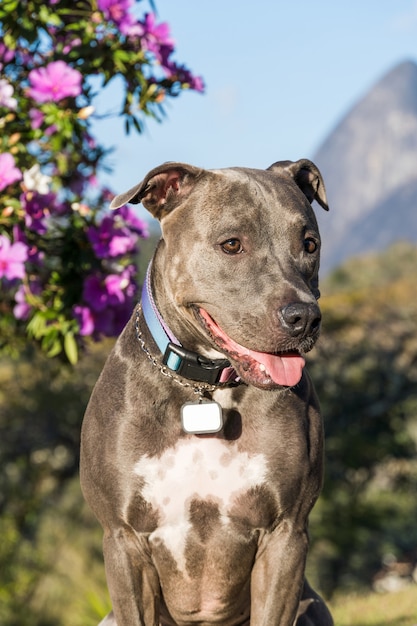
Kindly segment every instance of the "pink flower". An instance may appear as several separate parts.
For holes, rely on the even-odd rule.
[[[135,280],[135,267],[131,264],[119,274],[96,274],[86,277],[83,288],[83,298],[84,304],[73,307],[73,314],[79,325],[81,337],[93,334],[98,337],[102,334],[109,336],[115,336],[119,334],[129,318],[132,310],[137,293],[137,288]]]
[[[14,298],[16,303],[13,309],[13,312],[16,319],[27,320],[31,312],[33,307],[28,301],[28,296],[32,295],[37,295],[41,294],[42,290],[39,280],[29,282],[29,288],[27,285],[21,284],[17,290]]]
[[[97,312],[103,311],[108,306],[108,293],[102,277],[96,275],[92,275],[87,277],[84,283],[83,294],[83,298],[92,309]]]
[[[130,301],[135,296],[136,290],[136,286],[134,280],[135,270],[134,266],[129,266],[120,274],[111,274],[107,275],[104,281],[109,298],[109,302],[113,307]]]
[[[119,335],[123,328],[126,324],[131,314],[133,302],[117,307],[111,308],[104,310],[99,313],[94,311],[87,306],[77,305],[73,306],[73,315],[79,325],[79,332],[80,336],[88,336],[93,335],[97,340],[102,335],[110,337]]]
[[[5,65],[9,63],[14,59],[15,55],[15,51],[7,48],[4,43],[0,43],[0,69],[2,69]]]
[[[95,255],[99,258],[116,257],[131,252],[135,249],[138,237],[137,234],[124,223],[118,223],[119,215],[115,213],[111,216],[105,216],[98,227],[94,226],[89,227],[87,231],[87,236],[93,248]]]
[[[20,242],[11,244],[9,239],[4,235],[0,235],[0,278],[4,276],[7,280],[22,279],[25,275],[25,270],[24,263],[27,259],[27,246]]]
[[[29,74],[30,87],[28,92],[30,97],[38,103],[52,102],[57,102],[66,97],[74,97],[80,95],[82,88],[82,74],[77,70],[70,67],[63,61],[56,61],[48,64],[47,66],[32,70]]]
[[[169,53],[173,51],[174,47],[174,40],[171,38],[168,23],[163,23],[157,24],[153,13],[146,13],[144,20],[138,23],[140,28],[139,33],[141,37],[141,44],[149,51],[154,53],[160,61],[160,50],[162,47],[169,51]]]
[[[20,198],[22,206],[25,212],[25,225],[27,229],[40,235],[47,233],[47,218],[49,214],[49,208],[55,198],[55,196],[51,193],[44,195],[34,192],[30,192],[27,194],[22,194]]]
[[[38,129],[42,126],[44,119],[44,114],[40,111],[37,109],[30,109],[29,113],[29,117],[31,121],[31,128],[34,130]]]
[[[63,51],[62,49],[63,54],[69,54],[73,48],[77,47],[81,45],[82,45],[82,41],[80,38],[76,37],[73,39],[68,41],[68,42],[65,46],[64,44]]]
[[[119,29],[122,34],[129,34],[136,21],[129,11],[133,4],[133,0],[98,0],[98,8],[103,14],[106,20],[112,21]]]
[[[131,300],[134,297],[136,289],[134,281],[133,283],[134,268],[129,266],[119,274],[109,274],[104,277],[101,275],[91,275],[87,277],[84,283],[83,294],[83,299],[93,311],[100,312],[111,307],[117,306]]]
[[[9,153],[0,154],[0,192],[4,189],[15,182],[22,179],[22,174],[20,170],[15,166],[15,162],[13,156]]]
[[[31,308],[29,304],[27,303],[26,298],[26,292],[25,287],[22,283],[16,292],[15,297],[15,305],[13,309],[13,312],[16,319],[25,320],[29,317],[30,312]]]
[[[81,336],[88,336],[93,334],[95,326],[92,311],[87,306],[76,305],[73,309],[74,317],[78,321],[80,328],[80,332],[79,330]]]

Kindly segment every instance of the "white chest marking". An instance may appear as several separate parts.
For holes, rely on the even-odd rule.
[[[142,495],[158,512],[160,519],[158,529],[151,534],[150,540],[162,540],[165,546],[170,550],[180,569],[185,570],[185,558],[184,553],[186,537],[191,527],[189,520],[189,507],[193,498],[214,501],[219,507],[223,524],[228,524],[227,514],[235,498],[250,489],[264,482],[266,474],[266,461],[262,454],[250,455],[245,452],[239,452],[236,445],[226,445],[221,439],[195,439],[179,440],[175,447],[166,450],[160,458],[144,456],[134,465],[134,473],[144,481]]]

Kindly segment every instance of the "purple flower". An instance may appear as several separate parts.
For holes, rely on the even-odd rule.
[[[82,88],[82,74],[77,70],[70,67],[63,61],[54,61],[43,67],[29,71],[29,81],[31,86],[28,92],[30,97],[38,103],[52,102],[57,102],[66,97],[74,97],[80,95]]]
[[[50,136],[54,135],[57,131],[57,126],[54,124],[45,129],[45,134],[46,136]]]
[[[10,240],[4,235],[0,235],[0,278],[4,276],[7,280],[22,279],[25,275],[25,268],[24,264],[27,259],[27,246],[20,242],[11,244]]]
[[[63,50],[62,49],[63,54],[69,54],[73,48],[80,47],[78,46],[82,45],[82,40],[78,37],[76,37],[71,40],[67,40],[69,41],[64,45]]]
[[[169,25],[166,23],[156,24],[153,12],[145,15],[144,21],[138,23],[139,28],[138,33],[141,38],[141,44],[144,49],[152,53],[159,62],[165,73],[171,80],[180,82],[182,85],[199,92],[204,92],[205,86],[202,78],[194,76],[185,66],[178,65],[173,61],[170,58],[174,50],[174,42],[169,33]]]
[[[134,266],[129,266],[119,274],[111,274],[107,276],[104,281],[108,296],[109,305],[116,306],[131,301],[136,292],[136,286],[132,279],[135,272]]]
[[[129,304],[97,312],[87,306],[77,305],[73,307],[73,313],[75,318],[78,322],[80,328],[79,332],[81,336],[86,336],[95,335],[96,339],[101,335],[112,337],[119,335],[129,318],[131,314],[133,303],[129,302]]]
[[[131,230],[139,235],[140,237],[145,238],[149,236],[147,225],[144,221],[137,217],[135,213],[126,205],[125,205],[114,211],[114,214],[121,217],[129,228]]]
[[[203,78],[200,76],[196,76],[190,75],[190,89],[202,93],[204,93],[205,89],[205,84]]]
[[[119,229],[119,234],[116,235],[111,239],[109,247],[109,254],[111,257],[115,257],[123,255],[135,249],[137,238],[131,234],[128,229]]]
[[[101,311],[100,315],[93,313],[93,317],[95,328],[95,334],[98,338],[102,334],[109,337],[115,335],[114,326],[113,319],[114,321],[114,312],[110,309],[107,310],[102,312]]]
[[[98,0],[98,8],[103,14],[106,20],[112,21],[119,29],[122,34],[131,34],[131,30],[136,24],[136,20],[129,12],[129,11],[133,4],[132,0]]]
[[[134,279],[135,267],[131,264],[119,274],[96,274],[88,276],[84,282],[83,293],[83,300],[85,304],[74,307],[72,312],[80,325],[80,335],[97,335],[114,336],[120,333],[130,316],[137,291],[137,287]]]
[[[0,43],[0,68],[1,70],[3,68],[3,64],[7,64],[11,62],[13,59],[15,55],[15,51],[8,48],[6,46],[4,43]]]
[[[178,65],[167,58],[162,64],[167,75],[171,80],[178,81],[183,85],[188,87],[188,88],[202,93],[205,89],[204,80],[200,77],[196,77],[184,66]]]
[[[27,303],[26,298],[26,288],[22,283],[16,292],[15,296],[15,300],[16,304],[13,309],[13,312],[16,319],[26,320],[30,314],[31,306]]]
[[[26,235],[22,229],[17,225],[13,225],[13,237],[15,242],[20,242],[24,244],[27,248],[28,262],[35,265],[43,265],[45,255],[44,252],[38,250],[38,248],[34,245],[29,245],[27,239]]]
[[[133,301],[129,301],[123,305],[113,310],[112,329],[110,336],[118,336],[122,331],[129,319],[132,313],[133,305],[134,305]]]
[[[15,162],[13,156],[9,153],[0,154],[0,192],[11,184],[17,181],[22,179],[22,174],[20,170],[15,166]]]
[[[22,207],[25,211],[25,224],[27,228],[36,233],[41,235],[46,233],[48,228],[47,219],[52,215],[59,216],[64,214],[67,210],[65,205],[57,202],[57,196],[53,193],[48,193],[44,194],[36,191],[30,191],[20,197]]]
[[[94,226],[88,229],[87,234],[89,240],[97,257],[102,258],[115,257],[120,256],[135,249],[138,237],[125,225],[118,226],[115,222],[117,218],[117,213],[113,216],[108,216],[104,217],[98,228]]]
[[[83,293],[83,299],[89,306],[93,310],[97,312],[103,311],[106,307],[108,303],[108,294],[103,280],[97,275],[91,275],[93,276],[88,276],[84,282]]]
[[[4,107],[13,110],[17,109],[17,100],[12,97],[14,92],[14,88],[8,81],[4,79],[0,79],[0,107]]]
[[[42,290],[40,285],[38,281],[31,281],[29,284],[29,288],[25,285],[21,284],[17,290],[15,296],[15,300],[16,304],[13,309],[13,312],[16,319],[26,320],[29,316],[32,309],[32,306],[28,303],[27,298],[28,295],[32,295],[34,294],[39,295]]]
[[[107,291],[109,304],[116,305],[124,302],[126,298],[126,295],[123,290],[125,286],[126,288],[125,279],[121,275],[111,274],[106,277],[104,283]]]
[[[93,315],[91,310],[85,306],[77,305],[73,307],[73,313],[75,318],[78,322],[80,329],[79,331],[81,336],[88,336],[93,334],[95,327]]]
[[[30,109],[29,113],[29,117],[31,121],[31,128],[34,130],[38,129],[42,126],[44,119],[44,114],[40,111],[37,109]]]
[[[28,194],[21,196],[22,206],[25,211],[25,224],[28,229],[40,235],[45,234],[47,231],[46,217],[47,219],[47,210],[49,203],[53,196],[53,194],[48,194],[44,195],[37,193],[28,193]]]
[[[84,283],[83,292],[83,299],[94,312],[101,312],[110,307],[116,307],[128,301],[130,302],[136,293],[136,287],[133,281],[134,267],[130,266],[122,271],[121,274],[110,274],[104,277],[96,274],[87,277]]]
[[[141,44],[145,49],[154,54],[158,60],[161,60],[161,49],[163,46],[165,55],[170,54],[174,49],[174,40],[170,38],[169,25],[165,23],[156,24],[155,15],[152,13],[147,13],[143,21],[138,22],[139,29],[138,33],[141,37]]]

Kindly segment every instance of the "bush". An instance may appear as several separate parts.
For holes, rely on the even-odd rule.
[[[128,319],[136,294],[136,273],[135,260],[141,238],[146,237],[146,226],[125,206],[109,215],[101,210],[113,196],[112,191],[98,184],[96,176],[109,150],[98,144],[91,133],[91,123],[97,113],[93,104],[96,93],[117,77],[122,79],[122,106],[118,114],[124,119],[126,131],[141,131],[146,117],[162,119],[164,101],[186,89],[203,91],[203,81],[173,60],[174,46],[167,23],[158,24],[152,12],[139,19],[134,15],[134,0],[4,0],[0,7],[0,190],[2,197],[0,208],[0,350],[17,354],[29,337],[37,342],[49,357],[61,355],[74,364],[86,337],[116,336]]]

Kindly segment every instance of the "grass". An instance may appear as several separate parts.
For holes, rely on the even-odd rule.
[[[405,589],[394,593],[341,596],[337,597],[329,604],[336,626],[417,626],[417,585],[412,585]]]

